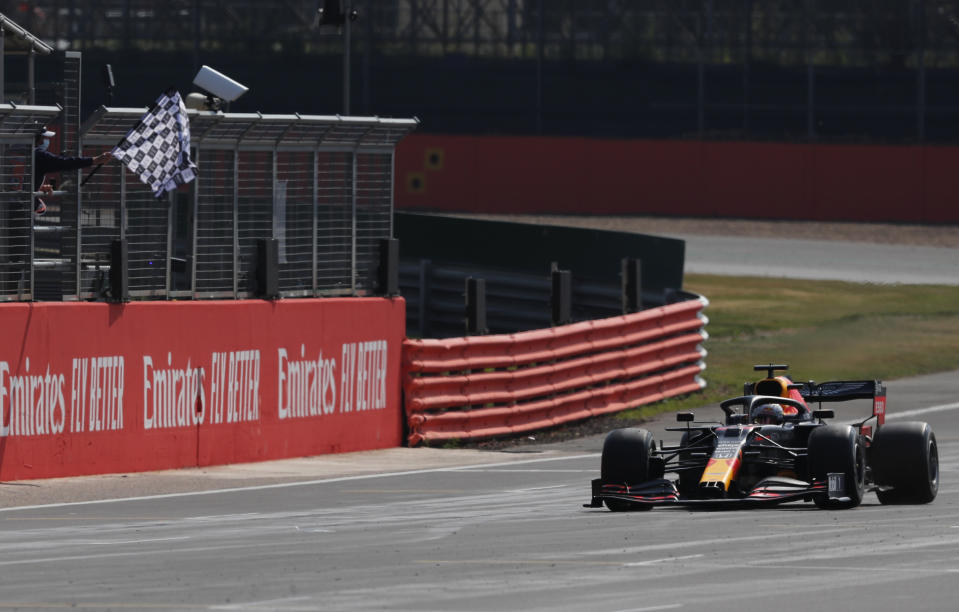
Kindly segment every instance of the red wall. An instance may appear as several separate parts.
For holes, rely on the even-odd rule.
[[[7,480],[150,470],[273,459],[400,446],[402,439],[399,368],[405,329],[405,302],[401,299],[345,299],[211,302],[148,302],[114,305],[99,303],[21,303],[0,305],[0,479]]]
[[[951,223],[959,221],[959,206],[955,205],[953,177],[959,165],[959,147],[922,147],[682,141],[598,140],[570,138],[500,137],[412,134],[399,143],[396,159],[396,204],[398,208],[464,212],[714,216],[750,218]]]

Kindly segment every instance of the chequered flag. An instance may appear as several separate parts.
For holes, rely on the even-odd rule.
[[[143,182],[149,185],[158,198],[195,178],[196,165],[190,160],[190,137],[189,122],[184,105],[177,91],[161,94],[154,106],[112,151],[113,156],[118,159]]]

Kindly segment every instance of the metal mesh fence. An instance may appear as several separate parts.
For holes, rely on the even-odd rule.
[[[167,287],[169,216],[170,202],[168,198],[157,199],[150,188],[129,173],[124,172],[124,188],[125,212],[123,233],[129,244],[128,253],[129,262],[128,269],[130,295],[134,297],[161,297],[166,295]]]
[[[236,172],[235,165],[236,155],[235,151],[201,150],[197,152],[198,177],[193,188],[199,193],[196,202],[194,289],[197,297],[233,297],[235,293],[233,273],[235,266],[235,198]]]
[[[31,257],[32,240],[31,229],[31,205],[32,201],[31,170],[30,156],[33,148],[25,144],[10,144],[2,143],[0,147],[0,183],[3,187],[0,193],[0,300],[30,299],[32,294]]]
[[[171,195],[157,200],[149,189],[118,163],[107,164],[84,188],[79,234],[82,254],[81,297],[100,297],[112,240],[125,238],[129,255],[129,293],[132,298],[182,297],[203,298],[245,298],[259,295],[260,242],[275,241],[278,255],[277,278],[280,297],[367,295],[375,292],[381,239],[392,237],[393,150],[397,142],[417,124],[415,120],[287,115],[233,114],[190,111],[197,179]],[[93,155],[111,146],[136,123],[146,109],[105,109],[99,110],[83,127],[84,154]]]
[[[96,299],[104,297],[110,264],[110,243],[122,237],[121,212],[121,198],[123,191],[124,172],[120,164],[112,163],[103,166],[90,178],[81,191],[78,237],[79,242],[80,286],[75,293],[82,299]],[[83,152],[84,156],[95,156],[108,148],[101,145],[84,146]]]
[[[277,158],[277,169],[274,198],[274,213],[273,226],[278,240],[280,283],[280,290],[288,295],[313,295],[314,285],[313,263],[315,258],[314,221],[316,204],[315,167],[315,154],[311,152],[279,152]]]
[[[241,151],[239,155],[237,196],[238,208],[237,234],[240,260],[238,274],[238,295],[242,297],[252,296],[255,290],[255,270],[257,255],[257,240],[273,238],[274,197],[273,170],[274,153],[259,151]]]
[[[375,290],[374,286],[379,262],[380,240],[392,236],[392,170],[393,166],[392,154],[357,154],[356,159],[357,174],[355,183],[356,205],[356,268],[357,272],[356,287],[358,292],[371,292]]]
[[[329,295],[350,294],[353,290],[352,270],[353,266],[352,240],[354,231],[353,224],[353,207],[351,196],[353,189],[353,161],[351,153],[319,153],[317,176],[318,180],[317,263],[316,283],[321,293]]]

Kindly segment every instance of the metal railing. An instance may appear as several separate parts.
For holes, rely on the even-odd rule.
[[[33,150],[37,123],[43,123],[61,113],[59,107],[31,106],[18,106],[11,104],[0,104],[0,300],[5,301],[34,299],[34,269],[32,264],[35,252],[45,255],[52,259],[54,255],[52,247],[60,240],[56,228],[35,234],[32,223],[34,202],[33,189]]]
[[[0,104],[0,177],[4,181],[2,232],[0,236],[0,300],[50,299],[84,300],[108,297],[112,246],[117,241],[127,242],[127,288],[130,299],[250,298],[255,297],[259,241],[276,240],[278,248],[277,274],[280,297],[367,295],[375,292],[380,240],[392,237],[393,154],[396,143],[417,125],[417,120],[366,117],[242,114],[189,110],[194,160],[198,167],[196,180],[157,200],[150,189],[116,160],[98,169],[77,193],[89,170],[60,173],[66,187],[62,206],[47,197],[49,216],[33,218],[32,150],[35,127],[60,113],[59,107],[20,108]],[[145,108],[101,108],[80,128],[81,155],[94,156],[113,147],[146,112]],[[34,291],[34,274],[44,269],[42,293]]]

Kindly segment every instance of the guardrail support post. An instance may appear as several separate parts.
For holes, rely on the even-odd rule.
[[[627,314],[643,310],[642,293],[641,260],[634,258],[622,258],[621,263],[622,293],[622,305],[623,313]]]
[[[399,240],[394,238],[386,238],[380,240],[380,251],[379,249],[380,261],[378,271],[378,288],[381,295],[392,297],[399,295]]]
[[[551,296],[551,322],[553,326],[569,324],[572,320],[571,306],[572,298],[572,282],[571,271],[567,270],[561,270],[554,268],[551,272],[552,287]]]
[[[117,302],[126,302],[130,300],[129,290],[128,253],[128,244],[126,238],[112,241],[110,249],[110,266],[109,275],[111,300]]]
[[[279,241],[273,237],[269,239],[257,239],[255,276],[256,286],[255,296],[265,299],[276,299],[279,295]]]
[[[427,259],[421,259],[419,270],[419,301],[417,307],[418,327],[420,337],[427,337],[430,331],[429,318],[429,305],[431,297],[431,287],[432,265],[431,261]]]
[[[482,335],[488,333],[486,311],[486,286],[485,279],[480,278],[466,277],[466,331],[467,335]]]

